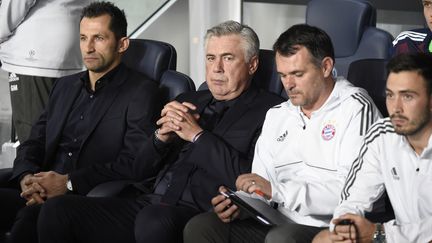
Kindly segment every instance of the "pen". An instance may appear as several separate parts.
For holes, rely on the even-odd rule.
[[[258,195],[262,196],[263,197],[264,197],[264,193],[260,190],[256,189],[257,190],[252,191]]]

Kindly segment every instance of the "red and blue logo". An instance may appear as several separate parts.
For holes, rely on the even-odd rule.
[[[324,140],[327,141],[331,140],[335,135],[336,131],[335,127],[331,124],[327,124],[327,126],[326,124],[322,130],[321,135]]]

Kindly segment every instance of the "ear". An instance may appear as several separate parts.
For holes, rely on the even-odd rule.
[[[432,110],[432,96],[430,93],[429,98],[429,108],[431,112]]]
[[[332,75],[332,71],[334,66],[334,61],[329,57],[324,57],[321,64],[322,65],[322,69],[324,77],[327,78],[331,75]]]
[[[251,75],[255,73],[258,67],[259,62],[258,57],[257,55],[256,55],[252,57],[249,62],[249,75]]]
[[[127,37],[122,37],[118,42],[118,52],[120,53],[124,53],[127,49],[129,46],[129,38]]]

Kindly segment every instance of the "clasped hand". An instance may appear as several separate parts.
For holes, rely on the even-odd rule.
[[[161,112],[161,118],[155,123],[161,127],[158,130],[157,135],[158,139],[164,142],[170,142],[174,139],[175,135],[179,136],[182,139],[191,142],[195,136],[203,130],[198,124],[199,114],[192,113],[197,109],[193,104],[186,102],[180,103],[177,101],[172,101],[164,106]]]
[[[53,171],[47,172],[42,172],[32,175],[30,174],[25,176],[21,181],[21,188],[22,190],[21,197],[27,200],[26,205],[30,205],[43,203],[47,198],[49,198],[60,195],[65,194],[67,190],[66,185],[68,177],[67,175],[62,175]]]

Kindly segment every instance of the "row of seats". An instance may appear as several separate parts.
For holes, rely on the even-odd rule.
[[[307,24],[319,27],[329,34],[334,46],[336,61],[335,65],[338,75],[346,77],[356,85],[365,88],[370,94],[383,114],[386,114],[384,89],[385,85],[385,63],[389,59],[393,37],[386,31],[376,28],[376,9],[367,0],[312,0],[308,2],[305,21]],[[174,47],[167,43],[152,40],[132,39],[128,50],[122,60],[129,66],[145,74],[149,77],[159,82],[166,103],[182,92],[195,90],[194,83],[185,75],[175,71],[177,55]],[[259,66],[253,81],[258,86],[287,98],[276,70],[273,50],[260,50]],[[206,89],[205,84],[198,89]],[[363,59],[374,59],[369,61]]]
[[[383,115],[387,115],[385,104],[385,85],[386,75],[385,66],[390,54],[391,42],[393,38],[389,33],[376,28],[376,11],[369,2],[361,0],[312,0],[307,4],[306,23],[321,28],[329,34],[335,47],[336,67],[338,74],[346,77],[355,85],[365,88],[374,100]],[[179,94],[196,89],[193,80],[186,75],[176,71],[177,52],[172,45],[161,41],[138,39],[131,39],[129,48],[124,55],[123,60],[126,65],[146,75],[150,78],[158,82],[162,95],[164,104],[172,100]],[[273,50],[260,50],[259,67],[252,81],[260,87],[288,99],[276,70]],[[88,196],[103,196],[114,195],[125,185],[120,182],[113,182],[97,186]],[[4,177],[3,182],[10,175],[11,169],[2,169],[0,173],[0,177]],[[205,84],[201,88],[205,88]]]

